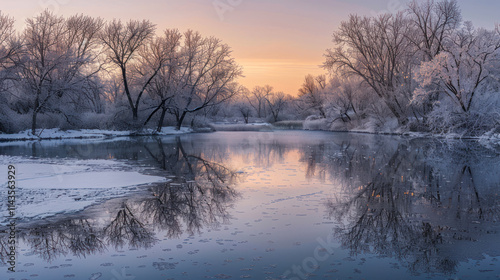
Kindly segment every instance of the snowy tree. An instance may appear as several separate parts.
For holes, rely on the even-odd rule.
[[[444,49],[446,42],[459,26],[461,22],[461,13],[456,0],[442,0],[438,2],[431,0],[421,1],[413,0],[408,5],[407,12],[411,21],[417,32],[417,36],[410,37],[415,45],[422,53],[422,60],[426,61],[430,61]]]
[[[154,103],[154,108],[145,122],[146,125],[156,113],[160,111],[160,115],[157,126],[157,131],[160,132],[164,121],[165,116],[169,108],[170,102],[180,90],[180,64],[181,55],[180,50],[182,35],[177,29],[167,29],[164,33],[164,37],[156,38],[154,44],[155,53],[161,53],[165,55],[165,62],[157,74],[148,86],[147,90],[151,97],[151,99]]]
[[[88,80],[90,76],[96,75],[99,68],[92,67],[95,57],[93,53],[97,44],[97,34],[102,26],[102,19],[85,16],[74,16],[67,19],[55,15],[48,11],[45,11],[39,15],[26,21],[27,26],[23,34],[24,41],[23,52],[17,56],[19,81],[25,93],[23,97],[28,100],[32,113],[32,131],[33,135],[37,126],[37,115],[41,112],[48,112],[63,113],[57,103],[67,92],[79,91],[83,83]]]
[[[146,20],[140,21],[130,20],[125,24],[118,20],[114,20],[107,24],[101,33],[100,37],[103,44],[107,50],[107,55],[111,64],[115,66],[121,74],[124,92],[127,98],[128,104],[132,112],[132,116],[134,120],[138,120],[138,112],[141,99],[148,85],[158,73],[166,59],[160,54],[151,54],[147,51],[154,51],[154,47],[149,48],[149,41],[153,38],[155,30],[155,25]],[[148,65],[140,65],[146,61]]]
[[[14,25],[15,21],[14,19],[0,12],[0,70],[1,72],[0,77],[2,82],[7,78],[11,78],[10,74],[12,74],[10,70],[15,66],[14,59],[21,50],[22,43],[19,37],[15,33]]]
[[[375,18],[351,15],[347,21],[342,22],[338,31],[334,33],[334,41],[337,47],[327,51],[324,67],[332,71],[338,71],[344,75],[361,77],[383,101],[391,112],[397,119],[399,124],[403,125],[408,122],[408,105],[411,98],[412,88],[411,70],[414,62],[415,49],[410,38],[412,34],[411,22],[402,13],[394,14],[385,14]]]
[[[228,100],[237,94],[243,89],[236,83],[236,79],[242,75],[241,67],[237,64],[231,54],[231,50],[229,46],[221,42],[221,40],[213,37],[204,37],[199,33],[188,29],[184,34],[184,40],[181,50],[181,57],[179,65],[179,71],[180,75],[177,78],[179,82],[178,90],[171,100],[168,110],[176,119],[176,129],[179,130],[186,116],[220,104]]]
[[[443,51],[447,42],[459,26],[462,20],[461,13],[456,0],[442,0],[438,2],[431,0],[421,1],[413,0],[408,5],[407,13],[415,30],[416,36],[410,37],[415,46],[418,50],[418,56],[421,61],[426,62],[431,60],[442,51]],[[431,89],[433,93],[428,95],[426,100],[422,100],[421,105],[422,112],[425,121],[427,118],[427,114],[432,111],[434,104],[439,98],[439,90]]]
[[[262,118],[266,116],[266,99],[268,95],[270,95],[273,90],[273,87],[269,85],[264,85],[266,86],[257,86],[249,93],[245,95],[249,103],[254,109],[256,111],[257,115],[258,118]]]
[[[279,119],[280,114],[282,113],[288,104],[291,99],[291,97],[286,95],[282,92],[272,92],[268,95],[267,95],[265,99],[268,105],[269,110],[272,116],[273,122],[277,122]]]
[[[104,24],[103,19],[80,15],[75,15],[66,19],[67,32],[66,39],[72,51],[75,58],[80,61],[80,66],[75,70],[78,76],[74,81],[79,83],[76,88],[69,90],[65,96],[66,101],[74,105],[72,108],[68,106],[68,110],[74,110],[75,112],[92,111],[96,113],[102,113],[104,110],[104,105],[101,99],[101,95],[102,79],[99,74],[103,68],[104,61],[101,57],[101,47],[98,36]]]
[[[244,121],[247,125],[249,123],[249,119],[252,115],[254,110],[253,109],[249,103],[244,101],[241,101],[236,104],[235,105],[237,109],[241,115],[244,119]]]
[[[326,79],[325,75],[320,75],[315,77],[311,75],[307,75],[302,86],[299,90],[299,98],[300,100],[299,105],[302,110],[310,110],[320,114],[319,115],[323,118],[326,118],[326,111],[324,107],[326,104],[325,88],[326,86]]]
[[[495,32],[482,29],[475,29],[469,21],[464,27],[453,34],[444,50],[431,61],[422,64],[417,79],[422,85],[416,91],[414,99],[416,101],[424,99],[427,95],[433,93],[425,87],[433,85],[441,92],[445,93],[448,98],[452,101],[461,112],[465,113],[469,112],[479,91],[487,90],[488,81],[491,77],[491,71],[499,66],[498,60],[500,57],[500,36]]]
[[[367,87],[360,78],[356,77],[344,78],[346,77],[333,77],[328,84],[326,89],[329,93],[328,105],[329,111],[329,116],[333,121],[338,120],[345,122],[351,121],[354,115],[358,120],[366,117],[370,102],[374,102],[369,97],[371,89],[367,88]]]
[[[9,86],[6,82],[14,78],[13,75],[15,68],[15,61],[14,59],[21,49],[22,45],[20,39],[16,36],[14,28],[14,19],[0,12],[0,105],[0,131],[4,131],[8,130],[6,124],[10,110],[8,106],[9,100],[9,96],[6,94]]]

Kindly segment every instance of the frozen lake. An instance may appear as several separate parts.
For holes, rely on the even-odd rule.
[[[223,132],[177,136],[127,138],[104,140],[72,140],[0,143],[0,160],[2,179],[0,242],[0,279],[360,279],[500,279],[500,151],[471,142],[422,139],[356,134],[300,131],[272,132]],[[8,251],[7,204],[7,167],[11,163],[17,170],[17,246],[16,273],[9,272],[6,255]]]

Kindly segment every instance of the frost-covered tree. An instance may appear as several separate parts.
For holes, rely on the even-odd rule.
[[[280,114],[284,111],[286,107],[289,103],[291,99],[291,97],[287,95],[286,95],[282,92],[272,92],[268,95],[267,95],[265,99],[272,117],[273,122],[277,122],[279,120]]]
[[[139,107],[141,99],[148,85],[158,73],[166,59],[160,54],[149,53],[154,50],[154,45],[149,45],[149,41],[153,38],[156,26],[147,20],[139,21],[131,20],[124,24],[119,20],[113,20],[106,25],[100,35],[101,42],[105,46],[110,63],[117,68],[121,75],[124,92],[131,110],[133,119],[137,121]],[[142,64],[147,62],[147,66]]]
[[[15,20],[7,15],[0,13],[0,72],[1,70],[0,77],[2,82],[6,79],[11,78],[12,70],[15,65],[15,61],[14,59],[21,50],[22,43],[19,37],[15,33],[14,24]]]
[[[247,99],[249,104],[253,107],[257,114],[257,118],[262,118],[266,116],[267,115],[266,108],[267,105],[266,100],[267,96],[270,95],[273,90],[273,87],[269,85],[266,85],[262,86],[257,86],[250,92],[245,95]]]
[[[245,100],[241,100],[234,105],[238,111],[244,119],[244,121],[247,125],[249,123],[249,119],[252,115],[254,111],[253,107],[247,102]]]
[[[9,101],[8,88],[10,87],[10,83],[6,82],[14,78],[15,62],[14,58],[15,58],[21,49],[22,44],[19,37],[15,33],[14,24],[15,20],[12,18],[0,12],[0,105],[0,131],[4,131],[8,130],[5,123],[8,122],[9,116],[11,112],[10,108],[8,106]]]
[[[360,78],[356,77],[347,78],[339,77],[333,77],[328,84],[326,89],[329,93],[328,104],[328,115],[332,122],[338,120],[345,122],[351,121],[354,117],[357,119],[362,119],[366,118],[369,110],[369,106],[373,104],[373,98],[370,98],[371,93],[371,89],[366,86]]]
[[[67,118],[66,114],[62,111],[59,103],[66,94],[73,92],[80,92],[82,86],[91,77],[97,74],[99,67],[94,68],[97,44],[97,35],[103,24],[102,19],[80,15],[74,16],[66,19],[55,15],[48,11],[44,11],[39,15],[26,20],[26,27],[23,34],[24,43],[22,51],[15,60],[18,67],[18,81],[24,94],[22,98],[28,101],[32,116],[31,130],[34,135],[37,124],[37,117],[39,113],[44,112],[62,113]]]
[[[411,98],[412,88],[411,70],[414,63],[415,50],[411,38],[413,34],[411,23],[403,13],[396,14],[385,14],[376,18],[370,17],[363,17],[356,15],[350,15],[348,20],[341,23],[339,30],[334,33],[334,41],[336,48],[327,51],[324,67],[331,71],[338,71],[343,75],[360,77],[370,86],[379,98],[383,100],[389,110],[397,119],[399,124],[403,125],[408,122],[408,105]]]
[[[408,4],[407,14],[412,23],[416,36],[410,37],[418,51],[417,54],[419,59],[423,62],[430,61],[444,50],[445,46],[452,35],[460,25],[462,19],[461,12],[456,0],[442,0],[437,2],[433,0],[420,1],[414,0]],[[421,104],[421,108],[424,119],[427,119],[427,114],[432,111],[434,103],[439,99],[440,92],[433,89],[430,90],[434,93],[428,95],[426,100],[422,100]]]
[[[181,89],[180,71],[181,69],[181,53],[180,51],[182,35],[177,29],[166,29],[163,37],[156,38],[152,44],[155,53],[164,55],[165,59],[165,62],[147,88],[149,94],[154,108],[145,122],[146,125],[156,113],[160,112],[160,116],[157,125],[157,131],[160,132],[162,128],[165,117],[170,105],[170,102]]]
[[[325,88],[327,84],[325,75],[320,75],[315,77],[311,75],[307,75],[302,86],[299,90],[299,100],[298,104],[302,110],[306,110],[313,111],[323,118],[326,118],[326,111],[325,107],[326,103],[326,97]]]
[[[414,0],[408,4],[407,13],[414,28],[416,29],[417,35],[410,38],[420,52],[424,61],[430,61],[444,49],[446,42],[459,26],[462,19],[460,10],[456,0],[442,0],[437,2],[433,0],[420,1]]]
[[[499,60],[500,56],[500,36],[493,31],[482,29],[475,29],[469,21],[464,27],[453,34],[442,52],[432,60],[421,65],[417,79],[421,85],[416,91],[415,100],[419,100],[424,99],[427,95],[433,93],[427,87],[432,85],[449,98],[461,112],[465,113],[469,112],[474,101],[479,92],[488,90],[488,80],[492,78],[492,72],[500,66]]]
[[[231,48],[220,40],[214,37],[204,37],[199,33],[188,29],[184,34],[184,40],[180,52],[181,56],[179,64],[178,89],[168,105],[168,111],[176,118],[176,129],[179,130],[188,114],[192,114],[211,107],[216,106],[230,99],[240,92],[242,88],[235,82],[242,74],[242,70],[231,55]]]

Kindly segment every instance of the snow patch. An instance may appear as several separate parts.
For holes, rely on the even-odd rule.
[[[105,130],[93,129],[71,130],[63,131],[57,128],[51,129],[37,129],[35,134],[31,134],[31,130],[27,130],[13,134],[0,134],[0,141],[25,140],[55,139],[93,138],[111,138],[115,137],[138,136],[161,135],[174,135],[190,133],[194,130],[190,129],[192,128],[184,127],[176,131],[174,127],[163,127],[161,132],[156,132],[156,130],[151,129],[147,129],[140,131],[121,131]]]
[[[136,186],[167,181],[163,177],[144,175],[136,171],[123,171],[124,163],[106,160],[80,160],[76,161],[62,160],[55,163],[22,159],[17,161],[16,157],[2,157],[0,159],[0,170],[7,170],[8,164],[14,164],[16,168],[16,217],[23,219],[39,219],[62,213],[71,213],[80,211],[89,206],[107,199],[124,196],[138,190]],[[7,213],[6,206],[6,196],[0,196],[0,207],[3,213]],[[7,182],[5,178],[1,185],[2,189],[6,189]],[[6,223],[5,215],[1,222]]]

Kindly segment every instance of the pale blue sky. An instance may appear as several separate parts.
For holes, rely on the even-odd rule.
[[[295,95],[305,75],[309,73],[319,74],[324,71],[318,67],[322,62],[324,50],[332,46],[331,35],[341,21],[347,18],[348,14],[353,13],[371,15],[404,8],[406,0],[157,0],[143,1],[121,0],[2,0],[1,11],[17,18],[18,29],[22,28],[25,19],[47,8],[64,15],[82,13],[107,19],[120,18],[126,20],[131,18],[138,19],[148,19],[157,24],[159,31],[166,28],[195,29],[206,35],[212,35],[220,38],[232,47],[234,56],[244,66],[246,78],[242,79],[242,83],[249,87],[267,84],[273,85],[277,89]],[[500,0],[459,0],[464,20],[472,20],[476,26],[493,28],[495,23],[500,21]]]

